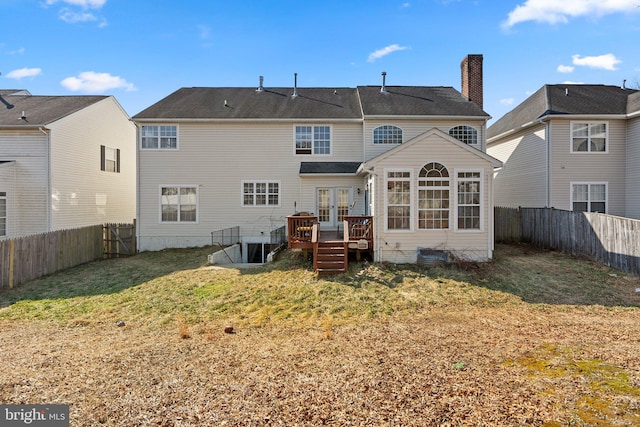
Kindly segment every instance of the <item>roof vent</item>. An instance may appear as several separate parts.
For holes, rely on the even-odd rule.
[[[294,98],[298,96],[297,87],[297,73],[294,73],[294,91],[292,97]]]
[[[384,70],[382,73],[382,83],[381,90],[379,90],[383,93],[387,93],[386,84],[386,74],[387,74]]]
[[[264,92],[264,85],[263,87],[264,78],[263,76],[259,76],[259,87],[255,90],[258,92]]]
[[[565,88],[565,96],[569,96],[569,89],[567,88]]]
[[[628,80],[624,79],[623,78],[621,89],[624,89],[622,90],[626,89],[626,81]]]

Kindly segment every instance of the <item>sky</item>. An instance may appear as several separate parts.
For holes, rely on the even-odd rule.
[[[34,95],[113,95],[131,117],[182,87],[257,87],[263,75],[265,87],[293,87],[296,72],[299,87],[351,87],[382,84],[381,72],[385,71],[388,86],[451,86],[460,90],[460,63],[467,54],[484,55],[484,109],[495,121],[545,84],[578,83],[621,85],[625,79],[627,87],[640,88],[640,0],[339,0],[187,0],[0,0],[0,89],[25,89]]]

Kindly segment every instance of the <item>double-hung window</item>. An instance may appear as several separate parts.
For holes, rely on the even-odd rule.
[[[164,149],[174,150],[178,148],[177,126],[173,125],[146,125],[141,127],[141,149],[155,149],[166,150]]]
[[[387,230],[411,230],[411,172],[407,171],[388,171],[386,174],[386,191],[387,213]]]
[[[101,145],[101,171],[120,173],[120,149],[117,149]]]
[[[193,223],[197,221],[197,186],[162,186],[160,192],[161,200],[160,204],[161,212],[161,222],[176,223]]]
[[[6,192],[0,192],[0,237],[3,237],[7,235],[7,197]]]
[[[457,194],[458,198],[457,209],[457,220],[458,224],[457,228],[460,230],[481,230],[481,172],[457,172]]]
[[[427,164],[420,170],[418,181],[418,229],[449,229],[450,186],[449,173],[445,166],[439,163],[432,162]]]
[[[243,181],[242,185],[243,189],[242,202],[244,207],[253,206],[268,206],[277,207],[280,203],[279,192],[280,194],[280,186],[279,182],[273,181]]]
[[[608,135],[607,122],[571,122],[571,135],[572,139],[571,152],[581,152],[602,153],[607,152],[608,147],[607,140]]]
[[[571,194],[572,192],[572,210],[579,212],[595,212],[606,213],[607,197],[607,183],[572,183]]]
[[[331,155],[331,127],[326,125],[315,126],[299,125],[295,127],[295,155]]]

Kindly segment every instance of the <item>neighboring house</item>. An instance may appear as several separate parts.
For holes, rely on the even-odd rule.
[[[482,109],[482,55],[470,55],[461,63],[464,95],[450,87],[421,87],[387,86],[384,72],[382,85],[332,88],[297,88],[297,82],[290,88],[266,88],[261,77],[259,88],[181,88],[133,117],[138,127],[138,241],[140,251],[209,244],[212,231],[240,225],[245,261],[263,261],[265,251],[258,250],[258,257],[247,254],[258,245],[268,246],[270,231],[287,224],[287,217],[299,212],[311,214],[322,230],[337,230],[349,215],[373,217],[374,260],[407,263],[416,262],[418,248],[440,249],[473,260],[486,260],[492,257],[493,237],[492,173],[501,163],[484,153],[487,115]]]
[[[521,104],[491,125],[487,131],[488,145],[487,152],[504,162],[504,167],[495,173],[495,206],[550,207],[567,210],[599,212],[640,219],[640,192],[637,187],[640,177],[640,91],[616,86],[572,84],[544,85]]]
[[[109,222],[131,222],[135,217],[135,155],[135,127],[117,101],[112,96],[34,96],[23,90],[0,90],[0,238],[9,238]]]

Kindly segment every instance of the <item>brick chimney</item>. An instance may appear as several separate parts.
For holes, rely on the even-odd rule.
[[[483,106],[483,55],[479,54],[470,54],[465,57],[461,63],[461,93],[471,101],[475,102],[482,110]]]

